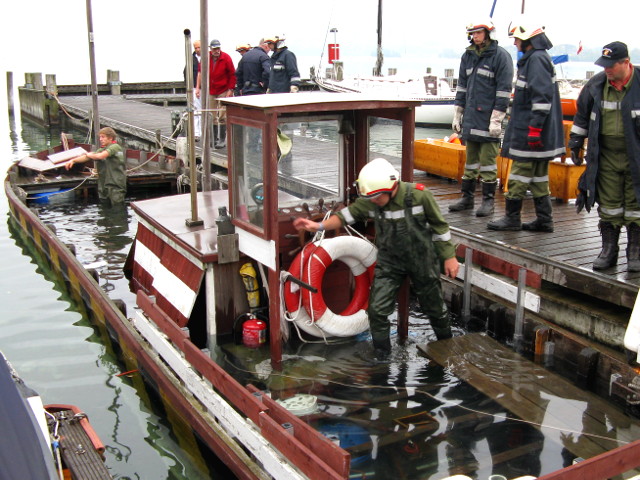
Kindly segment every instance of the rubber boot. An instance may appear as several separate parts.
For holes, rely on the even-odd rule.
[[[546,196],[534,198],[534,202],[536,214],[536,218],[533,222],[522,223],[522,229],[530,231],[553,232],[554,228],[552,214],[552,207],[550,197],[549,195]]]
[[[391,351],[391,345],[390,338],[386,336],[386,338],[378,340],[373,338],[374,355],[377,360],[384,360],[390,355]]]
[[[452,337],[452,332],[450,324],[450,318],[448,312],[446,315],[438,319],[430,318],[430,322],[436,336],[437,340],[442,340],[447,339]]]
[[[619,249],[618,244],[621,226],[614,226],[613,223],[600,221],[599,224],[600,233],[602,237],[602,249],[598,257],[594,260],[593,267],[594,270],[601,270],[609,268],[617,264]]]
[[[482,193],[483,197],[481,206],[478,209],[475,214],[479,217],[484,217],[493,215],[494,211],[494,200],[497,182],[481,182],[482,188]]]
[[[227,130],[226,125],[221,124],[219,127],[218,132],[218,136],[216,144],[213,146],[217,149],[225,148],[226,146],[226,134]]]
[[[449,211],[454,212],[461,211],[474,208],[474,195],[476,187],[476,179],[462,179],[461,192],[462,190],[462,198],[457,202],[453,204],[449,205]]]
[[[211,139],[210,140],[210,146],[212,146],[215,148],[218,141],[219,129],[218,125],[214,124],[213,127],[213,134]]]
[[[515,199],[505,198],[505,216],[499,220],[488,222],[487,228],[491,230],[508,231],[517,231],[522,229],[521,219],[521,215],[520,213],[522,205],[522,199]]]
[[[627,259],[627,270],[630,272],[640,272],[640,226],[634,223],[627,225],[627,247],[626,251]]]

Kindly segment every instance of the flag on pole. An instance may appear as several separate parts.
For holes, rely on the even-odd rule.
[[[579,55],[581,52],[583,48],[582,45],[581,41],[579,41],[579,45],[577,50],[576,55]]]

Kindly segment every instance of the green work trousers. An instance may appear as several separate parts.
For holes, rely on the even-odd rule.
[[[496,182],[497,174],[497,167],[496,160],[499,150],[499,142],[478,142],[468,141],[466,144],[466,164],[463,179],[476,179],[479,175],[482,182],[488,183],[492,183]]]
[[[514,199],[524,199],[529,189],[534,198],[544,197],[550,195],[548,174],[549,166],[548,161],[514,161],[510,173],[508,183],[508,191],[505,198]]]
[[[598,213],[602,222],[608,222],[616,226],[624,226],[634,223],[640,225],[640,206],[637,201],[633,184],[624,137],[612,136],[601,136],[601,151],[599,159],[599,168],[596,183]]]

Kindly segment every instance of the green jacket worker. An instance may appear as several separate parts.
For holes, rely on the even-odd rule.
[[[399,181],[399,172],[386,160],[378,157],[363,167],[356,182],[360,198],[325,221],[318,223],[305,218],[299,218],[294,221],[295,228],[313,232],[321,230],[333,230],[358,221],[374,220],[378,253],[373,282],[370,293],[368,313],[373,344],[377,354],[388,354],[391,350],[388,316],[394,312],[397,293],[405,278],[409,277],[423,313],[428,315],[437,339],[451,338],[449,313],[443,299],[440,275],[442,264],[445,274],[452,278],[456,277],[459,267],[449,229],[432,194],[422,185]]]
[[[640,119],[638,107],[640,103],[640,68],[634,67],[630,60],[626,44],[617,41],[604,45],[602,55],[595,63],[605,70],[593,76],[582,89],[577,102],[577,110],[571,131],[569,145],[575,163],[581,164],[580,151],[587,138],[586,170],[579,182],[580,194],[576,202],[579,211],[585,206],[588,212],[598,202],[599,227],[602,238],[602,250],[593,263],[593,269],[601,270],[613,267],[618,263],[619,247],[618,243],[622,226],[627,230],[627,271],[640,272]]]
[[[90,160],[94,160],[98,176],[98,194],[101,201],[110,203],[112,205],[123,204],[125,199],[127,179],[126,174],[124,155],[122,147],[116,143],[116,133],[111,127],[104,127],[99,132],[99,138],[100,148],[94,152],[90,152],[70,160],[65,166],[67,170],[71,169],[74,164],[86,162]]]

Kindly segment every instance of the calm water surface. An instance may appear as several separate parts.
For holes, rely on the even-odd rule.
[[[0,348],[27,383],[41,395],[45,403],[75,403],[87,413],[92,424],[107,447],[106,462],[115,479],[205,479],[216,477],[203,461],[196,449],[183,449],[180,443],[185,440],[172,431],[164,411],[153,401],[136,376],[118,376],[125,368],[118,360],[111,347],[79,312],[72,300],[50,279],[55,278],[35,264],[21,241],[12,236],[8,228],[8,206],[4,193],[0,197],[0,210],[3,214],[0,231]],[[79,243],[79,258],[84,262],[90,258],[98,262],[112,265],[123,260],[133,232],[130,214],[114,219],[114,224],[104,223],[98,205],[74,206],[63,206],[61,217],[70,219],[69,233],[80,230],[91,234],[93,241]],[[57,131],[50,134],[24,121],[19,131],[11,135],[11,151],[4,151],[2,172],[6,171],[11,161],[48,147],[53,134],[53,144],[57,144]],[[100,266],[103,287],[108,290],[115,289],[114,298],[124,298],[129,291],[111,282],[121,274],[111,271],[112,266]]]

